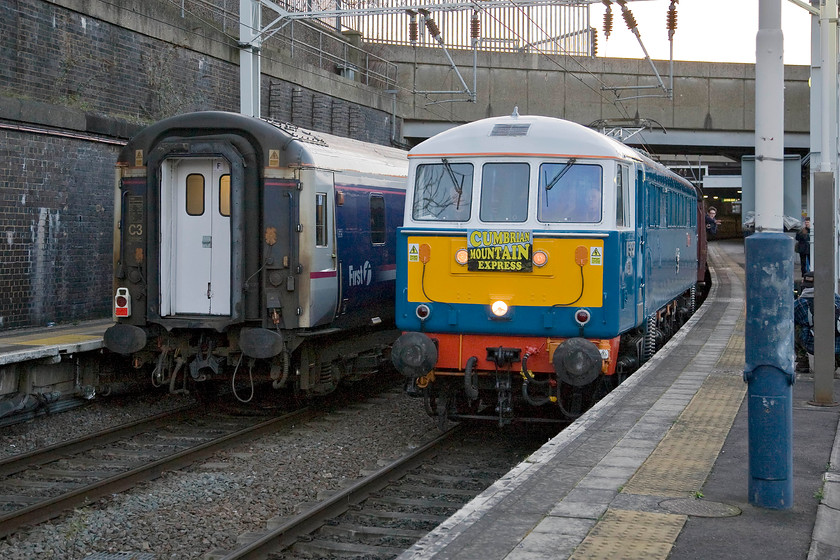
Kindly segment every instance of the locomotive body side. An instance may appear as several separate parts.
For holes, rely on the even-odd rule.
[[[428,412],[440,418],[478,417],[498,419],[500,423],[556,413],[573,418],[637,366],[688,316],[696,278],[697,252],[694,188],[648,158],[584,127],[555,118],[516,116],[483,120],[456,128],[424,142],[411,151],[404,225],[397,234],[397,326],[404,331],[391,353],[395,365],[408,379],[408,392],[425,397]]]
[[[174,387],[183,368],[183,382],[230,378],[243,362],[255,376],[273,380],[276,387],[291,385],[309,394],[332,391],[342,378],[369,373],[389,343],[383,329],[394,326],[387,311],[393,298],[393,279],[371,275],[369,292],[357,298],[344,263],[366,262],[374,271],[394,266],[393,234],[402,217],[406,164],[405,152],[302,130],[295,127],[229,113],[207,112],[173,117],[144,130],[122,151],[117,168],[117,221],[115,225],[115,324],[104,336],[109,350],[132,356],[135,367],[153,366],[152,381]],[[344,204],[347,185],[377,200],[367,206]],[[342,239],[348,221],[353,222],[353,243]],[[333,340],[338,351],[321,352]],[[371,238],[372,223],[380,227]]]

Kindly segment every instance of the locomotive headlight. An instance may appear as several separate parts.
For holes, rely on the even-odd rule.
[[[539,250],[534,252],[532,259],[533,264],[538,267],[543,267],[547,263],[548,257],[547,253],[543,250]]]
[[[496,300],[491,305],[491,310],[493,314],[497,317],[502,317],[506,315],[508,311],[508,306],[505,302],[501,300]]]
[[[576,321],[581,327],[587,324],[590,320],[591,316],[589,311],[585,309],[578,309],[575,313],[574,317]]]
[[[461,248],[456,251],[455,255],[455,259],[456,263],[462,266],[466,265],[468,262],[468,252],[465,248]]]

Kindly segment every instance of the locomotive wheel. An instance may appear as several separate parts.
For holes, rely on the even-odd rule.
[[[564,415],[573,421],[579,417],[594,404],[593,396],[595,396],[596,388],[601,385],[601,380],[599,379],[591,383],[582,387],[574,387],[564,383],[558,393],[558,405]]]
[[[436,399],[437,422],[439,431],[445,431],[447,426],[449,411],[453,403],[453,393],[449,390],[444,390]]]

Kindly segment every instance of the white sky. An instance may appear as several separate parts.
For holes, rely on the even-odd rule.
[[[677,6],[677,27],[674,39],[674,60],[755,63],[755,40],[758,27],[758,0],[680,0]],[[667,38],[666,17],[670,0],[629,1],[628,6],[635,16],[645,47],[652,58],[668,60],[669,56],[669,43]],[[784,64],[810,65],[811,14],[787,0],[782,0],[782,24],[784,39]],[[627,28],[618,5],[613,4],[613,27],[609,40],[605,40],[603,34],[603,14],[605,10],[602,4],[592,4],[590,25],[598,30],[598,56],[621,58],[643,58],[644,54],[636,38]]]

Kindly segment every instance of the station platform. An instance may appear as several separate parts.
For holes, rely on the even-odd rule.
[[[80,322],[76,324],[21,329],[0,333],[0,366],[32,360],[99,349],[103,347],[103,336],[106,329],[115,323],[110,318],[100,320]]]
[[[708,298],[688,323],[644,366],[597,405],[402,555],[401,559],[539,560],[544,559],[664,559],[677,560],[718,558],[840,560],[840,440],[838,436],[839,406],[813,406],[813,374],[798,374],[793,389],[794,507],[782,511],[751,506],[748,495],[749,468],[746,384],[743,379],[745,307],[744,240],[713,241],[708,249],[714,284]],[[834,400],[840,402],[840,392],[835,381]]]

